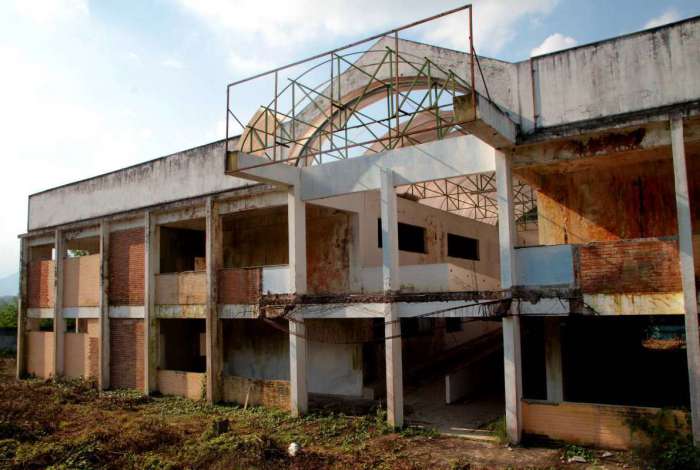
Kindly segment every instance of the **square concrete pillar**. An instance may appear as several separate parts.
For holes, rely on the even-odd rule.
[[[206,203],[206,265],[207,287],[206,346],[206,368],[207,372],[206,395],[208,403],[214,403],[220,401],[222,396],[223,342],[222,327],[218,312],[218,274],[223,264],[223,238],[222,225],[218,203],[210,196]]]
[[[103,221],[100,225],[100,265],[99,290],[100,294],[99,305],[100,314],[99,321],[99,365],[98,386],[99,390],[107,390],[110,386],[110,371],[109,367],[110,363],[110,340],[109,305],[109,223]]]
[[[681,275],[685,315],[686,349],[687,355],[693,436],[696,444],[700,444],[700,339],[698,329],[698,313],[697,294],[695,282],[692,223],[687,173],[684,139],[683,121],[682,117],[678,116],[672,118],[670,123],[672,151],[678,227],[678,237]]]
[[[29,244],[27,238],[20,238],[20,255],[19,288],[17,318],[17,351],[16,378],[21,380],[26,374],[27,355],[26,346],[26,336],[27,318],[26,314],[28,305],[28,274],[29,252]]]
[[[157,390],[157,369],[159,361],[159,340],[158,321],[155,315],[155,276],[159,270],[159,229],[155,222],[154,214],[147,210],[145,214],[145,224],[144,287],[144,393],[148,395]]]
[[[382,256],[383,263],[382,272],[382,282],[385,295],[389,296],[400,289],[399,266],[397,200],[394,184],[394,175],[391,170],[382,168],[380,172],[380,194],[381,216]],[[396,427],[402,427],[404,410],[402,364],[402,344],[400,318],[396,304],[389,298],[385,304],[385,353],[387,400],[387,418],[390,425]]]
[[[55,302],[54,309],[54,320],[53,324],[54,338],[53,371],[55,377],[59,377],[63,375],[64,371],[64,356],[65,322],[63,315],[63,279],[65,254],[65,246],[63,233],[59,230],[55,230],[55,234],[54,249],[55,253],[54,272],[54,298]]]
[[[503,151],[495,150],[495,156],[498,210],[498,218],[500,257],[501,289],[510,289],[516,282],[514,249],[517,238],[514,216],[512,174],[510,158]],[[506,425],[510,442],[515,445],[520,442],[522,429],[522,413],[521,409],[522,389],[521,334],[520,319],[516,311],[512,311],[511,316],[503,318],[504,362],[504,373],[506,408]]]
[[[306,209],[305,202],[300,199],[300,186],[293,186],[288,189],[288,227],[290,290],[297,296],[307,294],[307,262],[306,239]],[[290,397],[290,404],[292,416],[298,416],[305,414],[308,410],[307,343],[305,326],[303,316],[293,314],[289,319]]]

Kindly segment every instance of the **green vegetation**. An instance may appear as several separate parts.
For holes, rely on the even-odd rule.
[[[3,302],[0,306],[0,328],[17,328],[17,298],[11,298],[7,301]]]
[[[646,436],[645,443],[637,448],[638,456],[653,470],[693,470],[700,469],[700,448],[695,446],[690,432],[691,426],[688,418],[682,418],[668,410],[662,410],[652,415],[645,415],[637,414],[627,419],[631,429]]]

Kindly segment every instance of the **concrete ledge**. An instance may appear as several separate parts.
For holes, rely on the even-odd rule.
[[[260,312],[259,306],[255,304],[219,304],[218,309],[219,319],[255,319],[259,318]]]
[[[64,307],[63,312],[64,318],[91,318],[95,319],[100,317],[100,308],[96,306],[92,307]]]
[[[139,319],[143,319],[145,310],[143,306],[109,306],[109,317],[112,318]]]
[[[155,318],[165,319],[184,318],[202,319],[206,318],[206,304],[196,304],[192,305],[155,305]]]
[[[27,308],[27,318],[44,319],[53,318],[54,314],[54,310],[51,306],[51,308]]]
[[[623,294],[584,294],[583,299],[584,303],[598,314],[603,315],[682,315],[685,313],[683,295],[682,291],[677,293]]]

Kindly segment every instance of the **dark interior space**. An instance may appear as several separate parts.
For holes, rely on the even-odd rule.
[[[689,394],[686,352],[683,339],[683,317],[679,315],[667,316],[593,317],[571,317],[562,322],[562,349],[564,397],[566,401],[657,407],[689,407]]]
[[[159,320],[160,326],[161,369],[193,372],[206,372],[205,331],[205,319],[166,319]]]
[[[521,342],[522,360],[523,398],[530,399],[546,400],[547,396],[546,383],[544,327],[544,318],[540,317],[521,318],[522,332]]]
[[[206,232],[203,230],[184,228],[177,228],[164,226],[160,228],[160,273],[167,273],[192,271],[205,269]]]

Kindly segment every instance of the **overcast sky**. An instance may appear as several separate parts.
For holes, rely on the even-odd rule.
[[[0,140],[1,150],[0,277],[18,271],[18,234],[26,230],[27,195],[38,191],[223,138],[226,83],[287,62],[460,5],[458,0],[153,0],[124,1],[92,0],[0,0]],[[513,62],[530,56],[630,32],[700,14],[700,1],[685,0],[474,0],[476,48],[479,53]],[[466,19],[458,17],[441,22],[437,27],[419,31],[417,39],[465,50]]]

